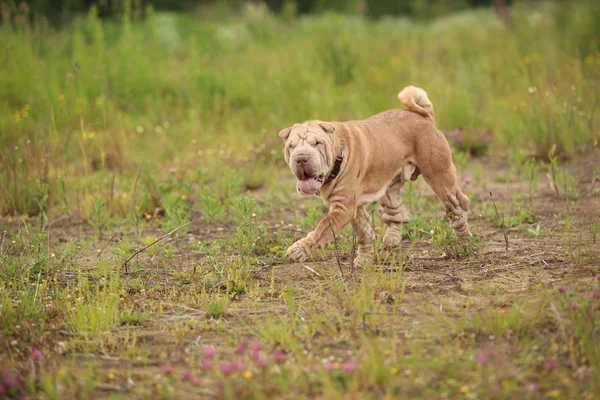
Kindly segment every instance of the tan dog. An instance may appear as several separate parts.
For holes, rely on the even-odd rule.
[[[366,207],[370,202],[379,201],[384,209],[383,220],[387,226],[383,239],[384,246],[397,247],[401,240],[401,225],[411,221],[402,201],[400,190],[406,181],[416,179],[420,173],[444,204],[453,229],[459,238],[470,235],[467,219],[468,199],[458,186],[450,148],[443,134],[436,129],[433,106],[424,90],[409,85],[397,95],[409,110],[389,110],[360,121],[334,122],[308,121],[283,130],[278,135],[285,139],[284,158],[297,179],[297,188],[300,194],[321,196],[329,211],[314,230],[288,248],[287,254],[290,259],[296,261],[305,261],[315,248],[325,245],[350,222],[358,239],[358,255],[355,262],[360,264],[370,260],[372,256],[374,234]]]

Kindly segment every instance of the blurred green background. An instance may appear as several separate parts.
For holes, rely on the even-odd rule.
[[[517,168],[530,155],[545,160],[554,145],[560,157],[568,158],[597,145],[600,135],[599,117],[600,47],[600,2],[589,0],[553,2],[539,1],[488,2],[435,0],[256,1],[112,1],[42,0],[23,2],[0,0],[0,182],[0,214],[34,214],[51,210],[89,219],[100,203],[114,217],[151,214],[157,207],[196,208],[202,213],[228,196],[272,185],[285,170],[278,130],[307,119],[340,120],[365,118],[383,110],[401,107],[395,95],[409,83],[426,89],[435,106],[438,128],[448,133],[456,155],[462,159],[487,153],[491,147]]]
[[[244,3],[259,4],[263,3],[272,11],[279,13],[293,11],[299,14],[317,13],[331,11],[366,15],[370,17],[395,16],[399,15],[430,18],[445,13],[466,9],[470,7],[491,6],[495,0],[265,0],[264,2],[253,0],[132,0],[131,4],[140,10],[150,6],[155,10],[183,12],[197,12],[210,7],[233,10],[239,9]],[[32,0],[27,3],[33,12],[42,14],[56,21],[67,21],[78,13],[85,12],[92,6],[97,7],[100,15],[107,17],[121,14],[125,0]],[[496,0],[496,5],[510,5],[511,0]]]

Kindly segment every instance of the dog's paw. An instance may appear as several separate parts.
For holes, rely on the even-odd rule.
[[[299,262],[303,262],[308,258],[311,253],[310,246],[306,239],[301,239],[295,243],[287,249],[287,255],[290,260]]]
[[[383,243],[385,247],[390,248],[396,248],[400,246],[401,240],[401,234],[399,231],[395,230],[391,231],[389,230],[385,232],[383,239]]]
[[[373,262],[373,255],[369,253],[359,253],[357,257],[353,260],[353,266],[356,268],[363,268],[367,265]]]

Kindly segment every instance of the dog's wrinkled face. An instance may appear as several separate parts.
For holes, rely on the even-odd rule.
[[[316,121],[311,121],[300,124],[296,124],[292,127],[283,130],[278,134],[286,141],[284,149],[284,157],[286,162],[297,179],[297,188],[300,193],[306,195],[315,195],[320,189],[333,163],[333,144],[335,127],[331,123]]]

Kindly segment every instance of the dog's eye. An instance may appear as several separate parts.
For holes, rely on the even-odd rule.
[[[288,146],[290,149],[294,148],[294,144],[290,142]]]

